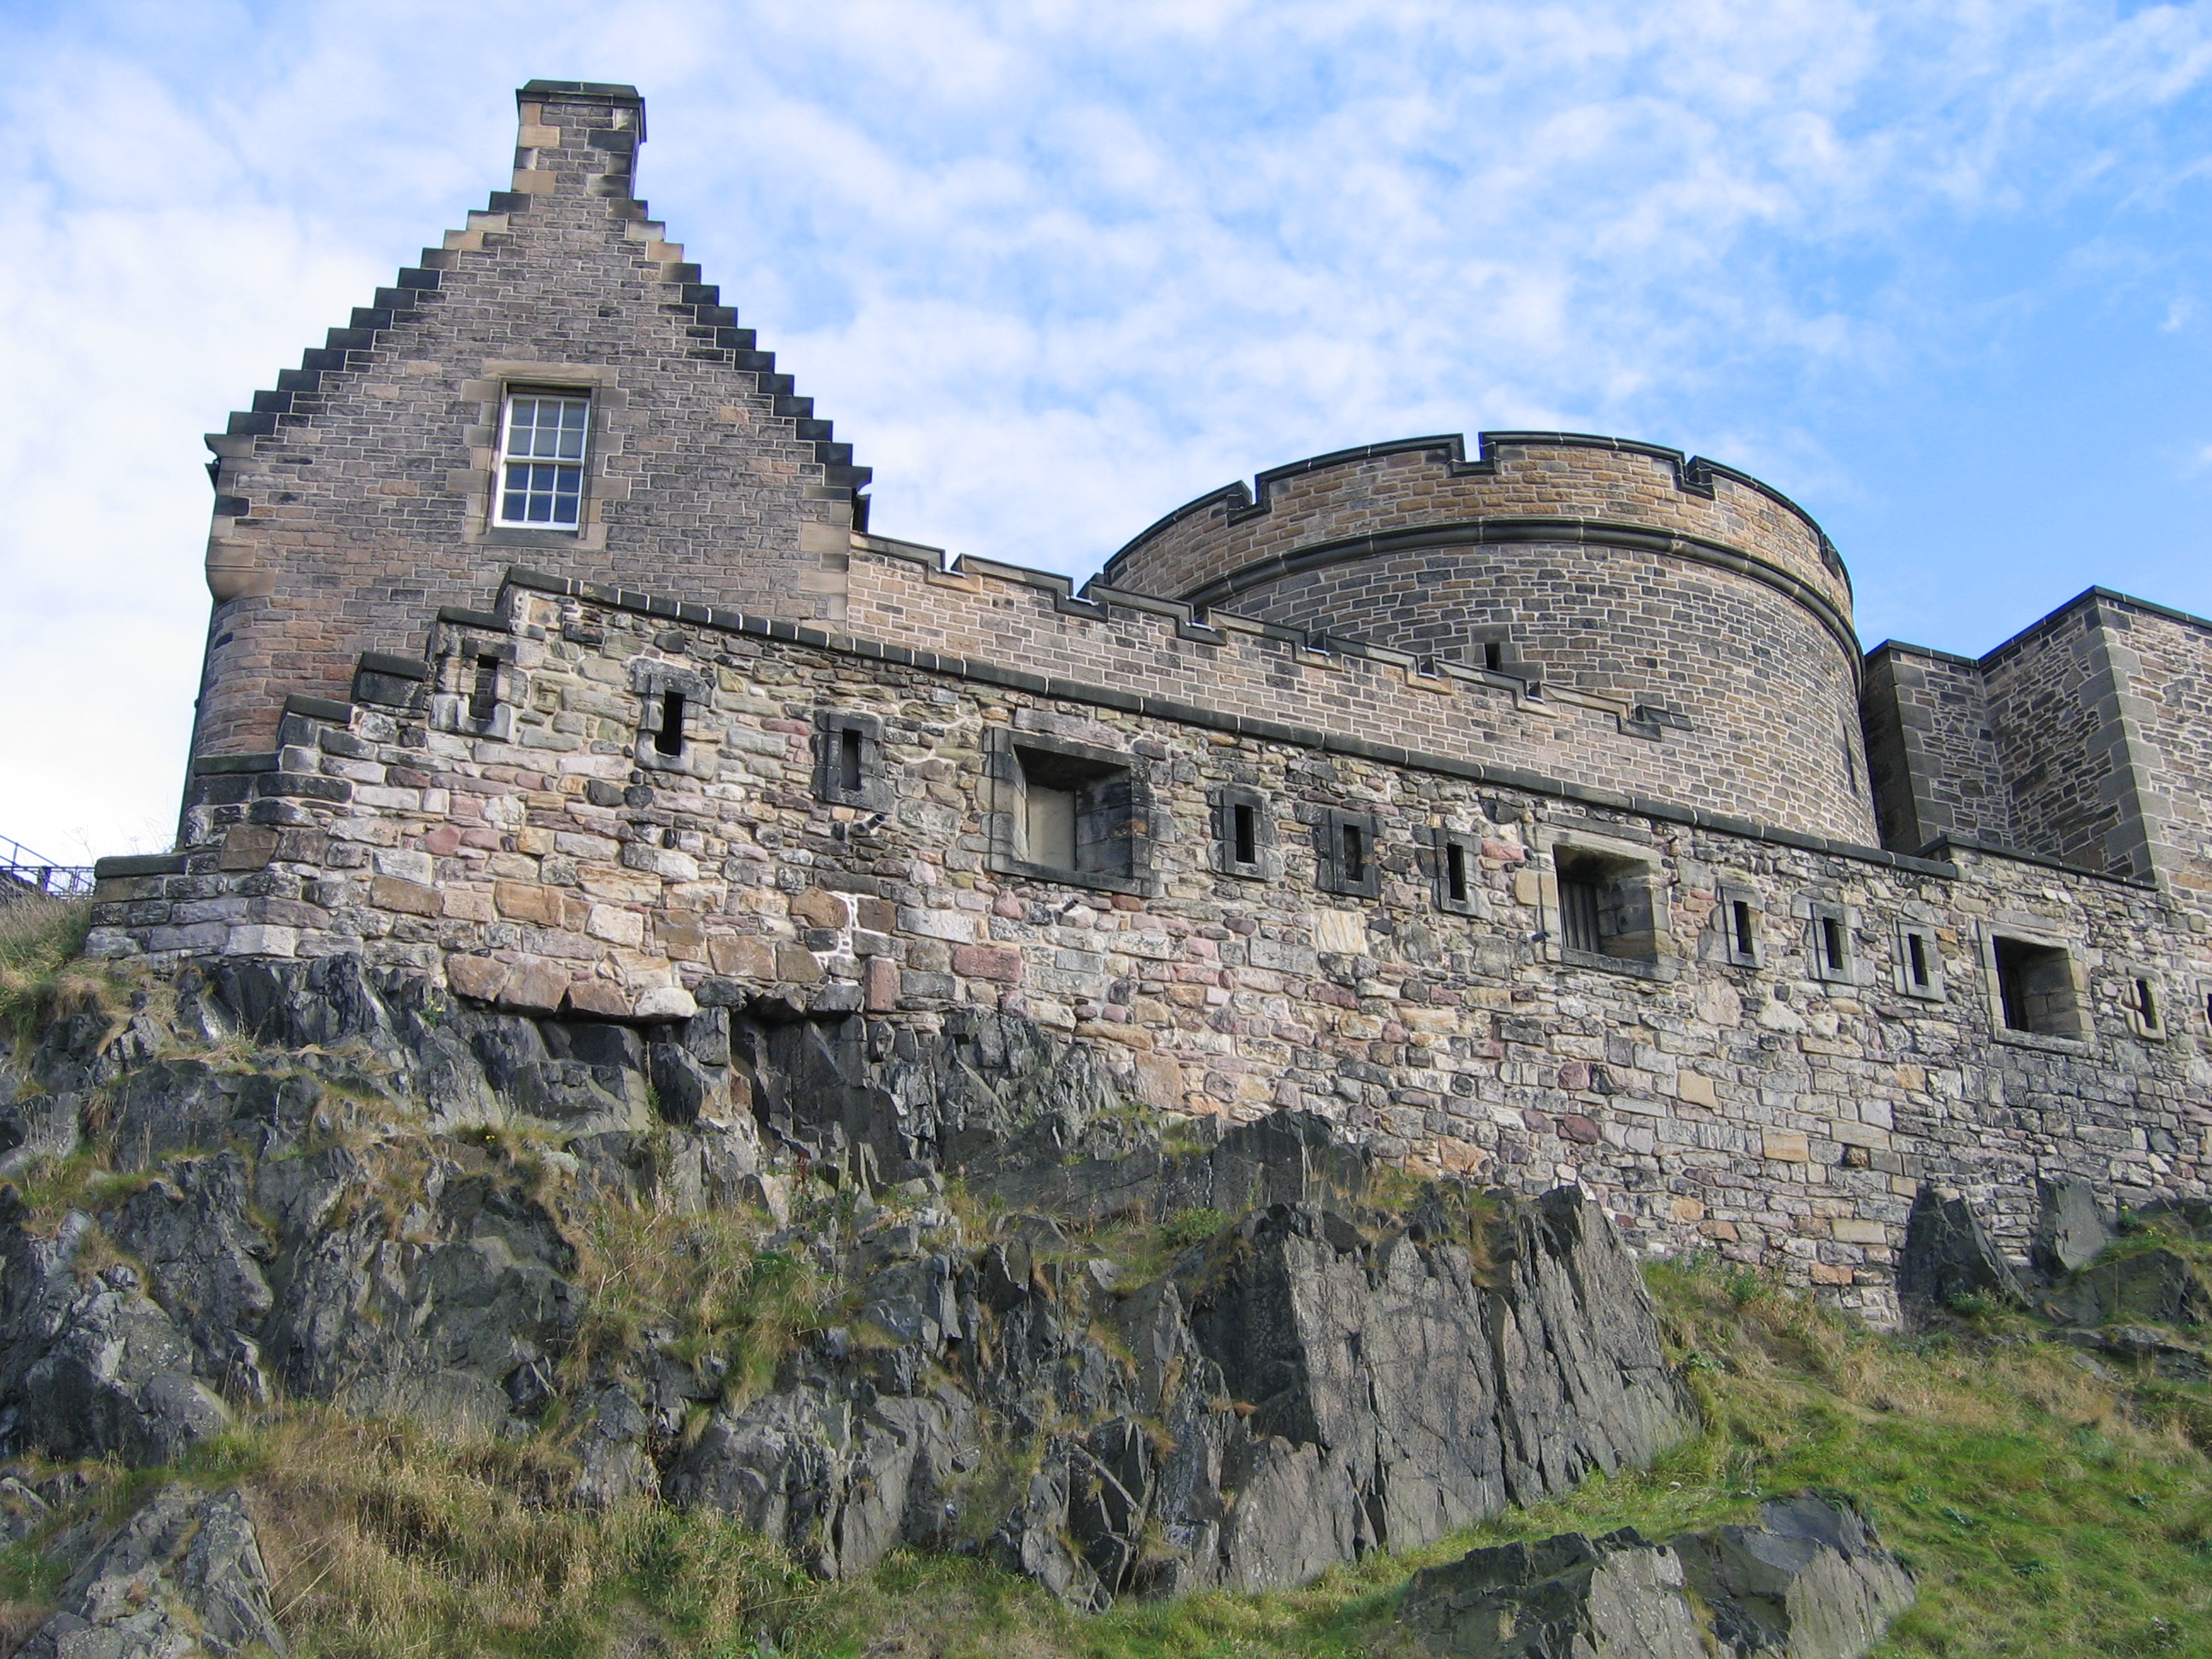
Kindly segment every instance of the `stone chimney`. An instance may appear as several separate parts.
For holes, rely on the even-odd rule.
[[[512,191],[532,197],[578,194],[623,199],[633,198],[636,150],[646,137],[644,100],[634,87],[616,84],[533,79],[518,91],[519,126]]]

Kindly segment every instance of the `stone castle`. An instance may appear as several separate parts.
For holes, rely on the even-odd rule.
[[[1647,443],[1522,431],[1390,441],[1291,463],[1187,503],[1134,537],[1091,584],[889,538],[869,526],[866,471],[632,191],[645,109],[631,88],[540,80],[523,88],[514,180],[213,436],[212,617],[177,853],[100,864],[93,950],[153,958],[360,955],[474,1000],[556,1020],[671,1023],[715,1005],[852,1024],[880,1051],[979,1004],[1088,1044],[1154,1107],[1238,1118],[1304,1106],[1407,1164],[1533,1189],[1579,1182],[1644,1249],[1710,1245],[1888,1318],[1905,1216],[1923,1184],[1962,1189],[2009,1249],[2024,1249],[2039,1178],[2087,1177],[2112,1200],[2205,1194],[2212,1156],[2212,623],[2094,588],[1979,659],[1892,642],[1863,653],[1838,550],[1800,507],[1741,471]]]

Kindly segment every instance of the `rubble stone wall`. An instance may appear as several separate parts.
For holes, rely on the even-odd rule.
[[[505,621],[461,612],[436,629],[428,682],[387,682],[385,703],[294,702],[276,752],[205,776],[183,854],[103,864],[94,949],[107,954],[312,956],[352,951],[441,979],[461,995],[532,1012],[645,1021],[770,1000],[816,1017],[929,1030],[961,1006],[992,1007],[1077,1036],[1159,1108],[1249,1119],[1280,1105],[1316,1110],[1396,1158],[1535,1190],[1574,1179],[1601,1196],[1642,1248],[1713,1247],[1820,1285],[1881,1319],[1893,1310],[1892,1260],[1918,1181],[1964,1186],[2010,1246],[2024,1249],[2034,1175],[2081,1174],[2120,1197],[2203,1191],[2209,1096],[2198,988],[2212,969],[2198,915],[2154,887],[1970,850],[1933,862],[1508,773],[1456,755],[1374,743],[1376,661],[1311,671],[1341,677],[1327,727],[1308,728],[1036,674],[1032,639],[1056,617],[1109,657],[1119,623],[1063,614],[1043,578],[930,576],[910,559],[855,552],[856,611],[889,616],[902,599],[964,606],[970,630],[1011,629],[1013,666],[534,577],[504,592]],[[1143,867],[1124,883],[1053,877],[1007,860],[1009,756],[1024,744],[1124,760],[1142,811]],[[2094,1035],[2077,1040],[2000,1033],[1989,979],[1989,941],[2002,931],[2062,945],[2078,963]],[[1561,850],[1602,856],[1644,884],[1657,949],[1643,963],[1565,948],[1556,875]],[[859,719],[877,747],[857,805],[823,799],[826,714]],[[1335,812],[1370,826],[1378,878],[1355,894],[1326,865],[1316,832]],[[1225,873],[1217,808],[1230,788],[1262,806],[1264,858],[1249,875]],[[1922,927],[1941,974],[1924,996],[1903,984],[1901,925]],[[495,716],[469,712],[464,665],[504,649]],[[681,752],[662,756],[653,739],[665,686],[691,688]],[[1457,838],[1470,890],[1450,903],[1438,877],[1447,838]],[[2158,983],[2169,1018],[2148,1030],[2132,1001],[2141,977]],[[1840,969],[1815,952],[1827,916],[1849,942]],[[1177,660],[1158,615],[1138,615],[1161,664]],[[1749,908],[1755,948],[1738,950],[1736,903]]]

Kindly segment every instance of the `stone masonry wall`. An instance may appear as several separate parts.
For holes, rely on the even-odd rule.
[[[1498,646],[1502,669],[1540,685],[1547,696],[1564,688],[1609,699],[1666,725],[1666,743],[1647,751],[1640,788],[1676,799],[1734,802],[1736,809],[1778,822],[1812,823],[1856,841],[1873,841],[1859,711],[1858,659],[1808,611],[1767,586],[1735,574],[1630,547],[1536,542],[1468,547],[1442,545],[1303,571],[1242,590],[1237,610],[1286,626],[1355,635],[1406,651],[1482,664],[1487,645]]]
[[[1570,1178],[1599,1194],[1644,1249],[1711,1244],[1738,1261],[1776,1267],[1882,1319],[1893,1311],[1890,1267],[1917,1181],[1962,1185],[2017,1249],[2035,1173],[2078,1172],[2125,1196],[2206,1190],[2206,1030],[2194,1016],[2147,1034],[2128,1000],[2139,975],[2172,989],[2212,973],[2200,917],[2152,888],[1963,851],[1955,866],[1699,822],[1692,811],[1522,787],[1470,763],[1189,708],[1111,702],[1022,671],[534,580],[507,589],[508,621],[448,620],[431,643],[443,678],[417,700],[291,713],[264,770],[216,774],[180,855],[103,864],[92,948],[112,955],[360,953],[441,977],[465,996],[584,1019],[681,1018],[699,1005],[777,999],[816,1018],[868,1020],[890,1039],[975,1003],[1031,1018],[1093,1046],[1163,1109],[1251,1117],[1279,1104],[1315,1109],[1407,1161],[1536,1189]],[[1115,891],[1005,863],[1006,748],[1026,741],[1121,757],[1144,787],[1146,878]],[[1659,950],[1648,965],[1563,953],[1554,867],[1561,847],[1601,850],[1647,879]],[[1984,969],[1987,937],[2009,929],[2063,943],[2080,963],[2094,1031],[2081,1039],[1996,1036]],[[857,806],[822,799],[817,739],[826,711],[874,718],[882,772]],[[1312,826],[1333,811],[1370,820],[1381,877],[1368,896],[1323,890]],[[979,631],[1054,615],[1038,583],[916,577],[908,597],[959,598]],[[1255,879],[1219,873],[1212,807],[1231,786],[1263,804],[1268,865]],[[452,675],[471,646],[510,648],[496,734],[469,732]],[[1899,981],[1899,924],[1924,927],[1942,972],[1933,995],[1908,995]],[[690,686],[697,700],[680,755],[659,756],[650,732],[661,684]],[[1434,867],[1438,834],[1462,836],[1473,884],[1463,902],[1442,903]],[[1850,944],[1847,969],[1825,969],[1811,951],[1820,915],[1838,917]],[[1755,958],[1731,961],[1733,903],[1756,915]],[[908,561],[855,559],[885,574],[884,608]]]
[[[1748,667],[1716,658],[1703,672],[1709,681],[1737,684],[1745,708],[1723,708],[1717,690],[1680,717],[1653,722],[1629,699],[1559,684],[1531,699],[1523,672],[1425,661],[1420,651],[1365,648],[1340,641],[1323,652],[1307,648],[1307,632],[1215,611],[1198,628],[1185,610],[1110,589],[1087,589],[1088,601],[1068,599],[1064,584],[1041,589],[1032,574],[969,559],[956,573],[937,570],[933,561],[866,551],[852,554],[846,628],[856,636],[1019,666],[1030,672],[1296,727],[1350,732],[1628,799],[1693,799],[1710,812],[1859,843],[1874,838],[1864,792],[1846,787],[1841,715],[1784,719],[1756,738],[1744,732],[1758,707],[1787,703],[1760,675],[1820,685],[1825,665],[1828,698],[1850,703],[1830,665],[1806,664],[1794,653],[1814,648],[1747,616],[1741,624]]]
[[[2065,606],[1983,659],[1983,673],[2002,770],[2010,794],[2013,837],[2018,846],[2080,866],[2123,874],[2148,875],[2118,690],[2096,605]]]
[[[1970,659],[1887,641],[1868,655],[1863,703],[1869,772],[1885,847],[1916,853],[1945,835],[2014,847],[2008,789],[2002,773],[1980,666]]]
[[[233,754],[270,748],[287,694],[344,697],[361,651],[415,651],[437,604],[488,605],[510,562],[580,577],[666,587],[779,616],[835,617],[859,471],[804,399],[630,193],[643,105],[629,89],[535,82],[524,91],[514,185],[362,311],[210,441],[220,466],[208,574],[216,599],[194,753]],[[592,398],[591,459],[579,532],[491,527],[494,460],[504,392],[516,385],[583,390]]]
[[[2143,814],[2143,846],[2161,878],[2203,902],[2212,891],[2212,623],[2137,601],[2100,595],[2108,652],[2123,696],[2137,805]]]

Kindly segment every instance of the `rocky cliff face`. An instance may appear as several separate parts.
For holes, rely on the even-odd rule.
[[[828,1576],[863,1570],[900,1543],[985,1551],[1087,1607],[1124,1595],[1294,1585],[1369,1549],[1402,1547],[1651,1455],[1688,1426],[1686,1395],[1663,1362],[1654,1314],[1605,1217],[1569,1189],[1529,1202],[1396,1177],[1294,1112],[1243,1125],[1168,1123],[1125,1097],[1085,1052],[1003,1015],[952,1016],[933,1037],[760,1003],[644,1028],[497,1014],[337,957],[310,964],[229,963],[143,988],[132,1010],[61,1019],[1,1068],[0,1322],[0,1451],[165,1463],[242,1414],[299,1400],[558,1440],[576,1462],[579,1502],[645,1492],[738,1515]],[[625,1304],[627,1274],[679,1292]]]

